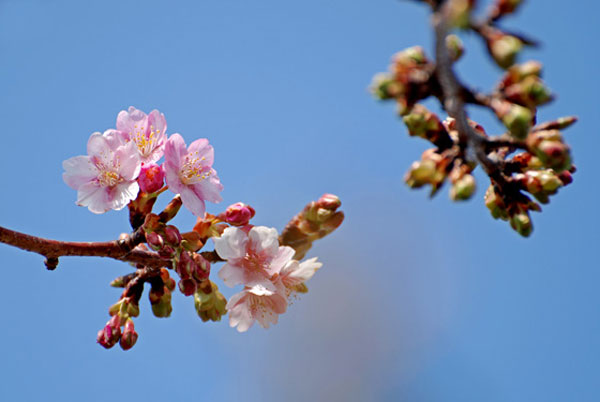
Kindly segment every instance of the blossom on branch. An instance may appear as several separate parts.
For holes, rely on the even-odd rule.
[[[260,226],[252,227],[248,232],[235,227],[228,227],[219,238],[214,238],[215,249],[219,256],[228,261],[219,271],[219,277],[230,287],[241,284],[249,287],[260,285],[271,291],[276,291],[276,284],[272,282],[272,278],[279,273],[292,259],[295,253],[293,248],[279,245],[277,229]]]
[[[139,186],[136,180],[140,172],[141,164],[134,142],[121,144],[114,139],[117,134],[114,130],[108,130],[104,135],[98,132],[92,134],[87,145],[88,156],[77,156],[64,161],[63,166],[64,170],[63,177],[66,184],[78,191],[77,205],[86,206],[92,212],[98,214],[106,212],[111,209],[120,210],[137,197],[139,190]]]
[[[166,139],[166,132],[167,126],[165,116],[157,110],[154,110],[148,115],[142,111],[130,106],[127,111],[122,111],[117,115],[116,128],[120,133],[121,139],[125,142],[131,141],[135,143],[141,159],[144,164],[151,163],[158,161],[163,156]]]
[[[173,134],[168,139],[165,148],[165,159],[164,168],[167,184],[170,190],[181,195],[182,202],[193,214],[199,217],[203,217],[205,212],[205,201],[217,203],[223,200],[220,193],[223,189],[216,172],[212,167],[214,159],[214,151],[207,139],[200,139],[193,142],[186,148],[185,140],[178,134]]]
[[[278,315],[285,313],[287,306],[287,302],[281,291],[272,291],[260,285],[246,288],[241,292],[231,297],[226,307],[229,312],[230,327],[237,327],[238,332],[245,332],[253,325],[254,321],[258,321],[263,328],[269,328],[270,324],[276,324],[278,321]]]

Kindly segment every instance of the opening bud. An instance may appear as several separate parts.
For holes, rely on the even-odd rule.
[[[124,330],[122,335],[120,339],[120,345],[123,350],[128,350],[132,348],[135,344],[138,338],[138,334],[135,332],[134,325],[133,321],[131,319],[127,319],[125,323]]]
[[[139,177],[138,178],[138,183],[142,192],[147,193],[152,193],[156,192],[162,188],[164,184],[164,172],[161,166],[160,166],[153,163],[149,164],[143,164],[141,168]]]
[[[248,224],[255,214],[255,210],[250,206],[241,202],[239,202],[229,206],[224,213],[219,216],[222,220],[234,226],[244,226]]]

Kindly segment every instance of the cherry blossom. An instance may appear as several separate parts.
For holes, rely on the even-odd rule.
[[[297,292],[298,286],[302,286],[307,281],[312,278],[316,271],[322,267],[322,263],[317,261],[317,257],[300,262],[293,260],[289,261],[281,271],[280,278],[285,288],[286,294],[288,297]]]
[[[163,156],[166,139],[166,132],[167,126],[165,116],[157,110],[153,110],[147,115],[142,111],[130,106],[127,111],[122,111],[117,115],[116,128],[121,134],[122,140],[126,142],[133,141],[136,145],[142,162],[146,164],[156,162]]]
[[[229,322],[231,327],[237,327],[238,332],[245,332],[253,325],[254,321],[258,321],[263,328],[269,328],[270,324],[276,324],[278,321],[278,315],[285,313],[287,306],[286,298],[282,295],[281,282],[278,280],[278,289],[274,290],[270,290],[261,285],[256,285],[252,287],[247,287],[243,291],[232,296],[226,306],[226,308],[229,312]]]
[[[91,212],[99,214],[111,209],[120,210],[137,197],[139,186],[136,180],[140,172],[141,164],[137,151],[133,142],[120,145],[115,139],[115,130],[108,130],[104,135],[98,132],[92,134],[87,145],[88,156],[77,156],[64,161],[63,165],[64,171],[63,178],[66,184],[78,191],[77,205],[86,206]]]
[[[170,190],[180,195],[183,203],[190,212],[199,217],[203,217],[205,212],[205,201],[217,203],[222,201],[220,193],[223,189],[216,172],[212,167],[214,159],[214,151],[207,139],[200,139],[192,142],[188,148],[180,134],[172,134],[165,144],[165,159],[164,168],[167,184]]]
[[[247,232],[239,228],[233,227],[226,228],[220,238],[213,238],[216,252],[228,262],[219,270],[219,277],[230,287],[240,284],[250,287],[260,285],[271,291],[276,291],[276,286],[272,281],[273,277],[277,274],[292,260],[295,250],[287,246],[279,246],[277,229],[260,226],[254,226]]]

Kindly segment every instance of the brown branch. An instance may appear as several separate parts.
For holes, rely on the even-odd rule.
[[[443,105],[449,116],[455,119],[460,143],[462,147],[470,147],[474,152],[476,158],[490,178],[496,182],[500,187],[506,187],[508,183],[497,164],[489,158],[486,152],[486,138],[476,132],[470,125],[465,111],[464,88],[459,82],[452,68],[452,61],[446,46],[446,38],[449,32],[448,20],[447,15],[447,2],[435,11],[433,20],[435,31],[435,49],[437,66],[436,71],[438,79],[443,91],[444,99]]]
[[[125,239],[105,242],[67,242],[41,238],[14,231],[0,226],[0,242],[8,245],[39,254],[46,257],[46,266],[50,269],[54,269],[58,263],[58,258],[64,256],[85,256],[106,257],[154,268],[168,267],[171,262],[160,258],[157,253],[133,248],[143,241],[143,236],[139,230],[132,235]]]

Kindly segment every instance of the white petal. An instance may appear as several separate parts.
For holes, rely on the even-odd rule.
[[[204,217],[205,209],[205,205],[204,201],[195,194],[192,189],[187,186],[182,186],[180,189],[180,195],[184,206],[193,214],[198,217]]]
[[[106,212],[110,209],[107,198],[106,188],[99,186],[94,181],[81,186],[78,191],[77,205],[86,206],[92,212],[98,214]]]
[[[258,254],[262,254],[266,257],[275,257],[278,251],[279,247],[278,234],[276,229],[262,226],[255,226],[250,231],[248,235],[250,242],[248,247]]]
[[[273,275],[281,272],[282,268],[294,257],[295,251],[293,248],[286,246],[279,246],[277,252],[275,256],[271,262],[269,267],[267,269],[270,275]]]
[[[233,287],[239,284],[244,284],[244,271],[243,267],[229,263],[224,264],[218,272],[219,279],[220,277],[228,287]]]
[[[215,249],[218,255],[225,260],[243,258],[246,254],[246,249],[248,240],[248,236],[241,229],[234,227],[227,227],[224,231],[220,238],[214,237],[213,241],[215,245]]]

